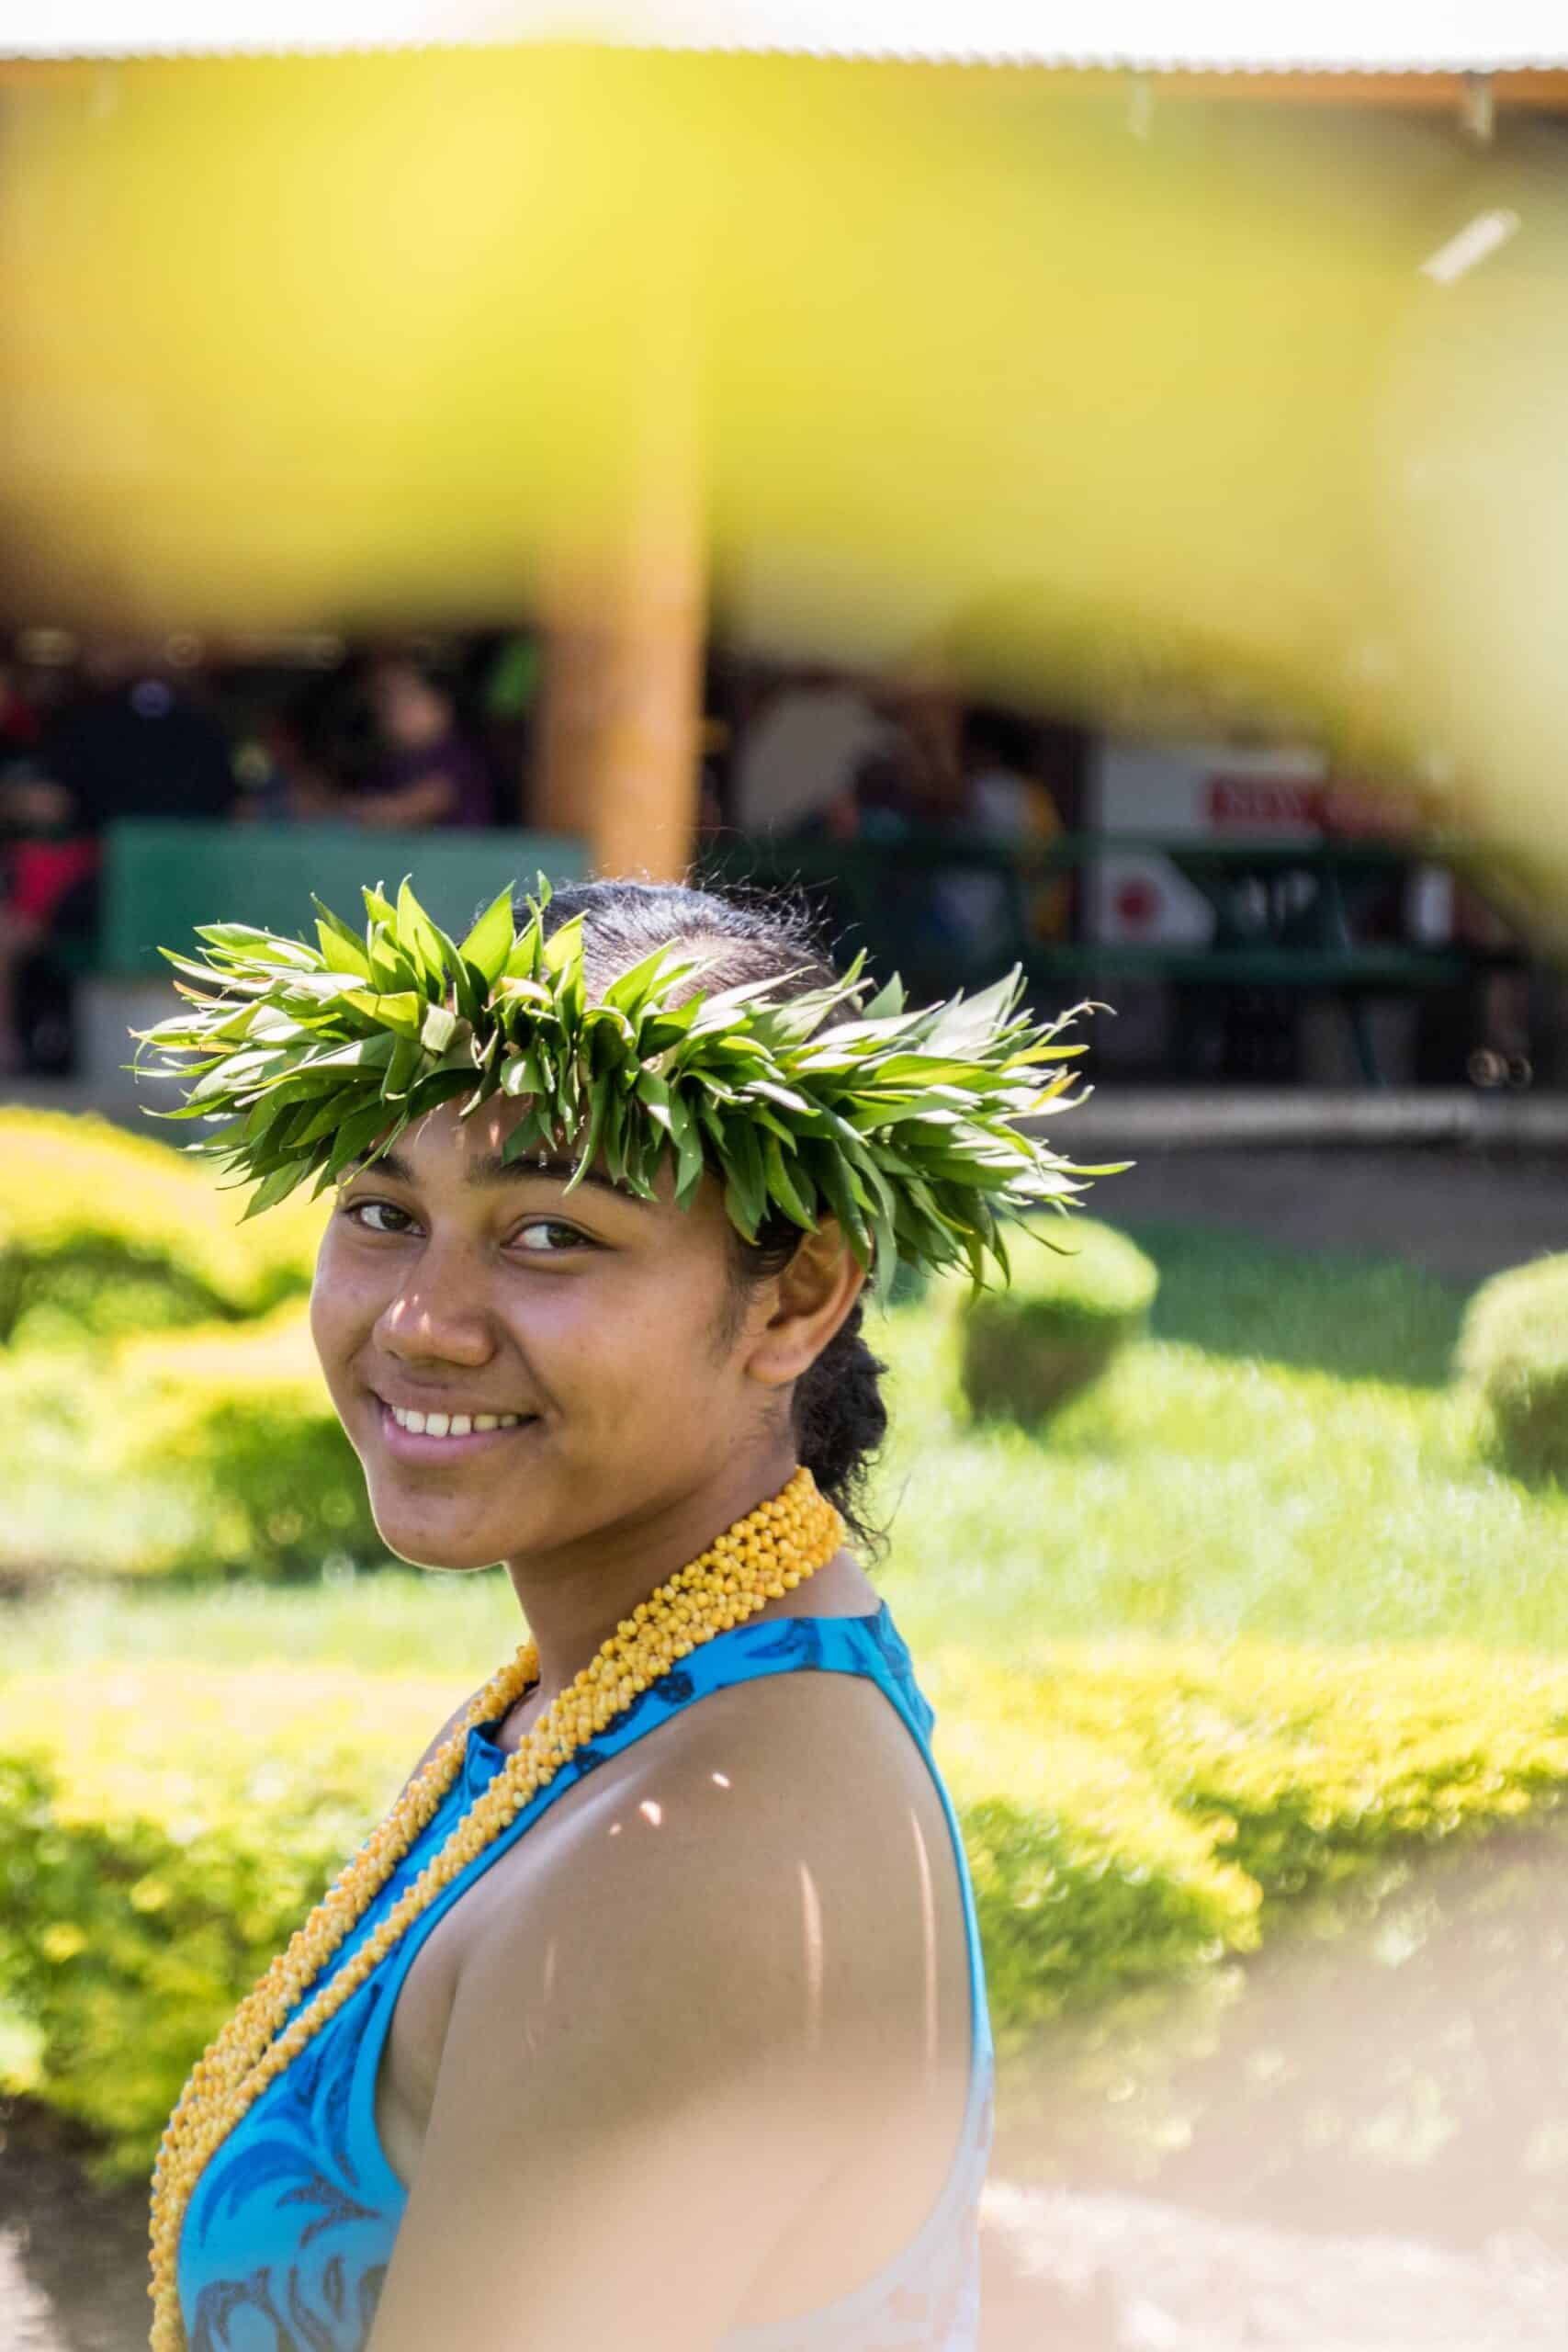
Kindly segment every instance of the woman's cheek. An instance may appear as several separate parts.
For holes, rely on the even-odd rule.
[[[310,1297],[309,1314],[312,1340],[331,1393],[340,1407],[352,1384],[348,1368],[372,1330],[378,1310],[376,1299],[367,1284],[355,1283],[327,1242],[323,1244]]]

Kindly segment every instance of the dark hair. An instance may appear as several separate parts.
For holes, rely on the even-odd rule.
[[[667,943],[699,951],[703,971],[691,986],[718,989],[776,978],[784,1001],[831,981],[835,970],[805,906],[783,899],[731,897],[714,889],[610,879],[559,887],[546,911],[547,934],[579,917],[582,918],[584,974],[593,992]],[[870,1465],[886,1432],[887,1418],[879,1383],[883,1368],[863,1337],[863,1294],[832,1340],[795,1385],[791,1406],[797,1454],[861,1542],[875,1541],[863,1515],[863,1491]],[[750,1244],[731,1227],[735,1290],[742,1299],[748,1287],[776,1275],[787,1266],[801,1238],[797,1227],[775,1211]]]

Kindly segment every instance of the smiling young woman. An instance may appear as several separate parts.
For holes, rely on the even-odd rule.
[[[504,1564],[528,1631],[518,1654],[438,1734],[396,1805],[196,2069],[167,2132],[153,2188],[154,2344],[165,2352],[424,2352],[444,2345],[574,2343],[607,2352],[972,2352],[977,2339],[976,2207],[990,2132],[991,2052],[973,1894],[908,1649],[843,1537],[886,1419],[860,1317],[871,1243],[898,1233],[888,1169],[924,1121],[931,1164],[906,1180],[915,1210],[989,1242],[985,1185],[1005,1204],[1072,1193],[1076,1170],[1005,1125],[997,1102],[942,1111],[988,1067],[1011,1107],[1059,1092],[1015,1072],[1068,1050],[993,1018],[942,1035],[840,984],[795,920],[694,891],[609,882],[562,891],[523,933],[432,951],[431,1001],[447,970],[503,998],[514,967],[536,1027],[451,1036],[463,980],[420,1048],[494,1078],[510,1051],[529,1077],[420,1105],[408,1056],[378,1118],[359,1102],[338,1136],[335,1198],[311,1292],[311,1329],[335,1407],[363,1464],[378,1527],[403,1559],[451,1571]],[[570,1019],[622,1003],[660,950],[669,981],[615,1082],[649,1106],[671,1148],[637,1156],[604,1089],[602,1047],[580,1043],[589,1134],[538,1097],[562,1076]],[[706,1037],[722,1015],[739,1044],[711,1101],[748,1116],[737,1070],[756,1080],[758,1195],[748,1141],[705,1114],[701,1157],[682,1148]],[[367,933],[367,983],[315,994],[390,1021],[388,975]],[[221,1014],[236,1055],[267,1029],[231,967]],[[329,1033],[279,1082],[311,1069],[364,1065]],[[310,998],[284,945],[277,1005]],[[311,1093],[293,1148],[327,1130]],[[158,1042],[194,1052],[189,1027]]]

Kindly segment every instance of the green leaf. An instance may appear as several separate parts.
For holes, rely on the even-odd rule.
[[[757,1079],[750,1081],[748,1091],[793,1112],[811,1117],[816,1115],[816,1105],[798,1091],[763,1079]]]
[[[1000,1024],[1005,1023],[1023,987],[1021,968],[1015,965],[1008,975],[970,999],[958,998],[942,1009],[930,1034],[931,1042],[950,1054],[964,1046],[982,1048]]]
[[[425,1050],[434,1055],[443,1055],[451,1045],[457,1028],[457,1017],[454,1012],[443,1005],[431,1004],[425,1012],[419,1031],[419,1041]]]
[[[859,1263],[868,1272],[872,1261],[870,1227],[851,1189],[842,1158],[833,1149],[818,1147],[813,1157],[813,1172],[820,1192],[845,1235]]]
[[[536,915],[532,915],[526,926],[518,933],[505,963],[504,977],[508,978],[536,978],[542,968],[542,936]]]
[[[690,1109],[678,1094],[671,1092],[669,1099],[670,1124],[677,1149],[677,1164],[675,1186],[675,1205],[683,1210],[690,1207],[700,1186],[705,1164],[697,1122]]]
[[[423,968],[426,978],[439,986],[445,978],[445,963],[441,935],[429,919],[412,888],[412,877],[405,876],[400,888],[397,914],[398,936],[405,953]]]
[[[458,951],[463,960],[474,966],[483,978],[488,988],[492,988],[507,968],[514,940],[513,886],[510,885],[495,898],[463,939]]]
[[[716,1106],[705,1092],[695,1097],[696,1114],[713,1147],[719,1167],[728,1170],[731,1156],[728,1148],[726,1125]]]
[[[608,1085],[602,1151],[606,1172],[614,1182],[619,1183],[625,1180],[626,1166],[626,1132],[630,1104],[617,1084],[613,1080]]]
[[[762,1144],[762,1165],[767,1172],[768,1189],[787,1217],[809,1234],[818,1220],[795,1183],[794,1173],[779,1146],[777,1136],[766,1136]]]
[[[542,958],[545,967],[559,978],[575,969],[581,970],[582,948],[582,918],[579,916],[563,925],[542,944]]]
[[[603,1002],[632,1016],[641,1010],[661,978],[668,983],[693,968],[690,962],[677,959],[671,944],[662,945],[622,974],[603,992]]]
[[[599,1150],[611,1101],[611,1081],[602,1078],[591,1086],[588,1098],[589,1111],[587,1129],[570,1177],[565,1188],[566,1193],[571,1193],[583,1180],[592,1166]]]
[[[362,941],[355,932],[312,894],[312,902],[318,910],[317,931],[323,963],[329,970],[366,979],[370,978],[369,964]]]
[[[243,1223],[278,1204],[291,1193],[310,1172],[310,1163],[300,1159],[291,1158],[286,1164],[266,1176],[250,1200],[240,1222]]]
[[[473,1071],[469,1069],[447,1068],[430,1071],[416,1080],[406,1099],[405,1119],[411,1124],[439,1105],[471,1091],[473,1084]]]
[[[643,1070],[638,1073],[636,1083],[636,1094],[646,1109],[649,1116],[663,1132],[673,1137],[674,1129],[671,1105],[671,1091],[666,1082],[650,1071]]]
[[[361,1090],[356,1089],[350,1092],[339,1091],[333,1094],[315,1114],[298,1139],[299,1145],[313,1144],[333,1134],[358,1110],[368,1106],[362,1099]],[[389,1114],[383,1111],[379,1114],[384,1118]]]
[[[753,1238],[766,1213],[767,1196],[761,1146],[755,1129],[744,1118],[731,1121],[725,1135],[729,1149],[728,1170],[729,1187],[745,1206],[747,1238]]]
[[[365,991],[355,991],[345,1001],[356,1011],[380,1026],[410,1037],[419,1037],[427,1007],[427,1000],[422,994],[412,991],[371,994]]]
[[[870,1023],[899,1015],[903,1012],[906,1001],[903,984],[897,975],[894,975],[865,1006],[863,1018]]]
[[[334,1177],[352,1159],[367,1151],[384,1136],[387,1147],[404,1124],[401,1115],[378,1099],[344,1122],[339,1129],[329,1158],[329,1166]]]
[[[384,1100],[395,1100],[405,1095],[424,1066],[425,1052],[422,1042],[400,1036],[396,1039],[393,1051],[382,1081],[381,1091]]]
[[[301,941],[288,939],[263,929],[242,923],[218,923],[192,926],[197,936],[222,953],[265,963],[315,965],[315,954]]]

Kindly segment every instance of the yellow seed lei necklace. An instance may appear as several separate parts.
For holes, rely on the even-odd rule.
[[[802,1466],[780,1493],[738,1522],[625,1619],[571,1685],[557,1698],[376,1930],[281,2035],[283,2018],[326,1966],[435,1812],[462,1768],[468,1729],[504,1714],[537,1676],[537,1648],[526,1640],[470,1703],[458,1725],[407,1788],[197,2062],[165,2129],[153,2175],[151,2229],[153,2316],[149,2352],[186,2352],[176,2288],[176,2259],[180,2229],[203,2167],[265,2087],[344,2005],[410,1925],[558,1771],[581,1743],[601,1732],[649,1686],[700,1644],[747,1619],[826,1565],[843,1543],[843,1521]]]

